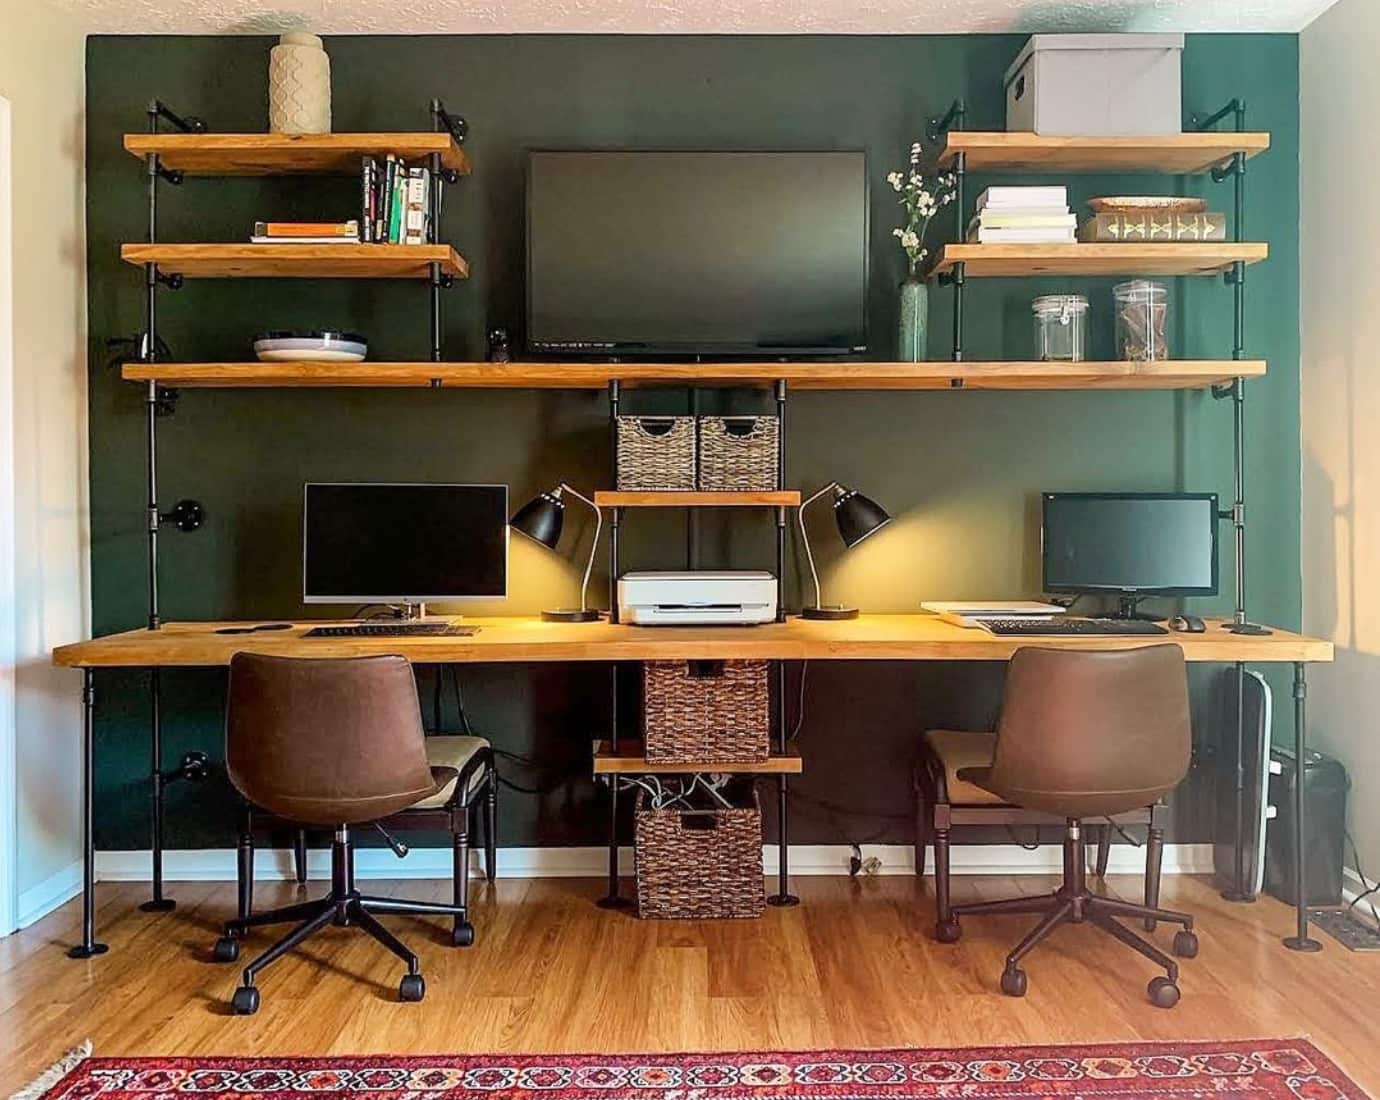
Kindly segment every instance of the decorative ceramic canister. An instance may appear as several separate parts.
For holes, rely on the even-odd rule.
[[[310,33],[294,32],[281,35],[279,44],[271,50],[269,69],[269,128],[273,133],[329,133],[331,129],[331,91],[329,58],[319,37]]]

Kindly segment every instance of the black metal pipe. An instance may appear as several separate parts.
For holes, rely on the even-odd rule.
[[[158,391],[157,383],[151,380],[147,383],[146,396],[146,497],[148,618],[148,630],[157,630],[161,628],[158,582],[158,541],[160,518],[157,495],[157,437]]]
[[[155,667],[150,670],[150,771],[151,821],[150,825],[152,897],[139,907],[148,913],[175,909],[175,900],[164,897],[163,855],[164,851],[165,799],[167,779],[162,767],[161,694],[161,674],[159,668]]]
[[[1309,915],[1306,888],[1305,865],[1307,858],[1305,813],[1306,809],[1305,786],[1306,764],[1306,665],[1297,661],[1294,665],[1293,689],[1295,737],[1294,741],[1295,757],[1293,797],[1294,823],[1294,852],[1293,881],[1295,896],[1296,922],[1296,934],[1283,940],[1288,949],[1303,952],[1316,952],[1322,949],[1321,943],[1309,937]]]
[[[92,668],[83,668],[81,694],[83,721],[82,744],[82,834],[83,856],[82,942],[68,949],[68,957],[76,959],[85,959],[107,952],[108,945],[95,941],[94,891],[94,837],[93,833],[94,741],[94,677]]]
[[[966,265],[960,261],[952,268],[953,302],[953,347],[952,360],[959,363],[963,358],[963,330],[964,318],[963,303],[966,280]],[[954,158],[956,242],[962,244],[965,238],[964,208],[965,204],[966,153],[959,151]]]
[[[776,511],[776,572],[778,604],[776,618],[778,622],[786,622],[784,591],[785,547],[787,517],[785,506],[779,506]],[[775,384],[775,395],[778,424],[778,490],[784,490],[786,485],[786,415],[787,383],[786,379],[778,379]]]

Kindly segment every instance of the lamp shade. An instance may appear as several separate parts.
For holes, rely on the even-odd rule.
[[[510,520],[510,526],[515,530],[553,550],[557,547],[562,533],[564,516],[564,503],[551,493],[543,492],[524,505]]]
[[[848,489],[841,492],[834,501],[835,517],[840,536],[845,546],[851,548],[888,523],[891,517],[879,504],[855,490]]]

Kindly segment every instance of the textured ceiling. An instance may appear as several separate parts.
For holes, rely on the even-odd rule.
[[[74,13],[92,33],[270,33],[288,29],[308,29],[325,34],[382,33],[941,33],[1071,31],[1297,32],[1336,0],[280,0],[38,0]]]

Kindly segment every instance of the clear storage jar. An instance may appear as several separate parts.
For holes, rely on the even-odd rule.
[[[1088,299],[1081,295],[1047,295],[1035,299],[1032,304],[1037,355],[1040,360],[1076,362],[1086,360]]]
[[[1167,338],[1168,290],[1164,284],[1143,280],[1135,280],[1116,285],[1113,290],[1116,314],[1115,331],[1119,359],[1130,361],[1145,361],[1164,360],[1169,357]]]

